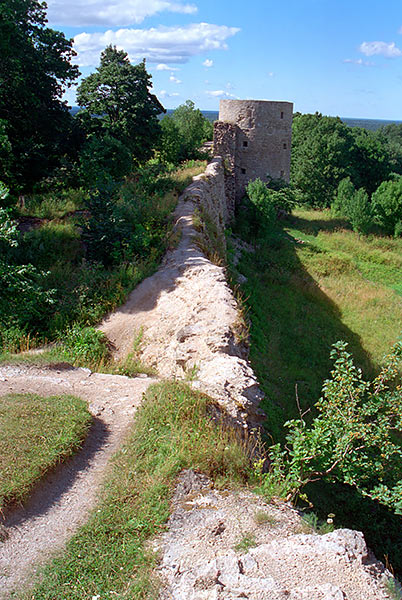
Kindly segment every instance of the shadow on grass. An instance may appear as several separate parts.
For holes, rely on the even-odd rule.
[[[357,366],[361,367],[366,378],[371,378],[379,369],[362,346],[361,338],[344,324],[338,306],[323,292],[297,256],[295,239],[279,228],[269,233],[257,244],[255,253],[244,253],[239,264],[239,271],[248,278],[242,287],[247,299],[251,324],[251,346],[250,355],[253,367],[266,394],[262,407],[267,415],[266,430],[271,440],[284,442],[285,434],[284,421],[300,417],[295,394],[303,411],[314,405],[320,397],[324,380],[329,377],[332,366],[330,354],[332,344],[339,340],[345,340]],[[305,490],[314,504],[314,509],[325,520],[330,512],[336,513],[336,525],[363,531],[367,542],[378,558],[384,561],[387,554],[395,572],[402,573],[402,519],[387,508],[363,496],[355,489],[349,486],[319,482]],[[300,231],[315,233],[319,228],[332,232],[342,225],[342,221],[309,221],[298,218],[292,220]],[[315,414],[313,407],[307,419]],[[247,239],[252,240],[249,229]]]
[[[290,225],[306,234],[312,235],[316,235],[320,232],[333,232],[340,229],[352,230],[350,223],[345,219],[341,217],[334,217],[327,219],[318,218],[316,219],[305,219],[296,215],[292,215],[289,219]]]
[[[329,377],[332,364],[330,357],[331,345],[340,340],[346,341],[357,365],[361,367],[366,377],[371,377],[378,369],[362,346],[361,339],[342,322],[339,308],[321,289],[297,257],[295,239],[279,229],[266,235],[254,253],[244,254],[239,266],[240,272],[248,278],[242,289],[246,295],[251,321],[251,361],[267,397],[262,407],[267,415],[266,429],[276,441],[284,439],[283,425],[286,420],[299,417],[296,399],[296,394],[303,411],[315,404],[320,397],[323,381]]]

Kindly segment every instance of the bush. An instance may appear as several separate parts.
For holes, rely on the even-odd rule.
[[[360,234],[367,234],[373,223],[373,212],[368,195],[364,188],[356,189],[348,176],[342,180],[339,184],[335,199],[331,207],[334,213],[347,218],[350,222],[354,230]]]
[[[399,438],[402,431],[402,398],[401,387],[397,385],[400,374],[399,365],[402,359],[402,341],[395,344],[378,376],[371,382],[364,381],[360,370],[355,367],[351,356],[346,350],[347,343],[339,342],[334,345],[331,354],[335,364],[330,379],[325,381],[323,387],[323,396],[316,405],[319,414],[308,427],[303,415],[298,419],[287,422],[288,433],[284,449],[278,444],[271,447],[271,473],[261,475],[262,485],[272,487],[272,480],[276,480],[288,494],[289,498],[298,494],[307,483],[321,479],[331,482],[336,481],[355,486],[363,494],[391,508],[398,514],[402,514],[402,449]]]
[[[372,197],[372,206],[375,220],[388,234],[401,235],[402,211],[402,177],[397,178],[399,179],[384,182],[377,188]]]
[[[352,202],[349,204],[347,216],[354,230],[360,234],[368,234],[373,222],[371,205],[366,191],[362,188],[361,188],[355,192]]]
[[[335,214],[340,216],[347,217],[349,212],[349,208],[353,200],[354,196],[356,192],[356,189],[349,176],[340,181],[334,201],[331,206],[332,209]]]
[[[57,354],[61,354],[64,359],[73,363],[88,364],[97,364],[108,359],[110,354],[106,337],[104,333],[91,327],[84,327],[79,324],[72,324],[60,337],[61,347],[57,348]]]
[[[259,178],[249,182],[246,188],[246,191],[249,198],[256,211],[256,216],[260,223],[262,229],[270,229],[276,219],[276,208],[274,203],[272,190],[269,190],[266,184]]]

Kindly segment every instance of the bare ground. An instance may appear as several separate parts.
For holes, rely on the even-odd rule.
[[[131,379],[127,377],[92,373],[87,369],[76,369],[63,364],[55,367],[43,368],[16,366],[0,366],[0,396],[10,393],[36,393],[46,396],[61,394],[72,394],[87,400],[94,419],[93,425],[81,451],[68,461],[53,471],[35,490],[28,502],[23,506],[14,507],[3,517],[8,539],[0,544],[0,598],[7,598],[13,589],[21,585],[33,569],[45,561],[51,553],[60,548],[86,519],[89,511],[95,504],[99,485],[106,470],[108,461],[123,440],[144,392],[154,379],[144,376]]]

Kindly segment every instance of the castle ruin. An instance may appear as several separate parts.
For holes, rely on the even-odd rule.
[[[214,156],[221,156],[224,160],[226,175],[225,187],[229,205],[234,211],[234,204],[244,196],[246,186],[249,181],[258,178],[264,181],[268,182],[270,178],[289,181],[290,173],[291,143],[291,133],[293,110],[293,103],[289,102],[245,100],[220,100],[219,120],[214,123]]]

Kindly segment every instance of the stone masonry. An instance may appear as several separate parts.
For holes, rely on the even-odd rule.
[[[224,160],[226,175],[225,187],[229,205],[243,197],[247,183],[251,180],[259,178],[266,182],[271,178],[289,181],[290,173],[291,141],[291,132],[293,109],[293,103],[287,102],[244,100],[220,100],[219,120],[214,124],[214,156],[221,156]]]

